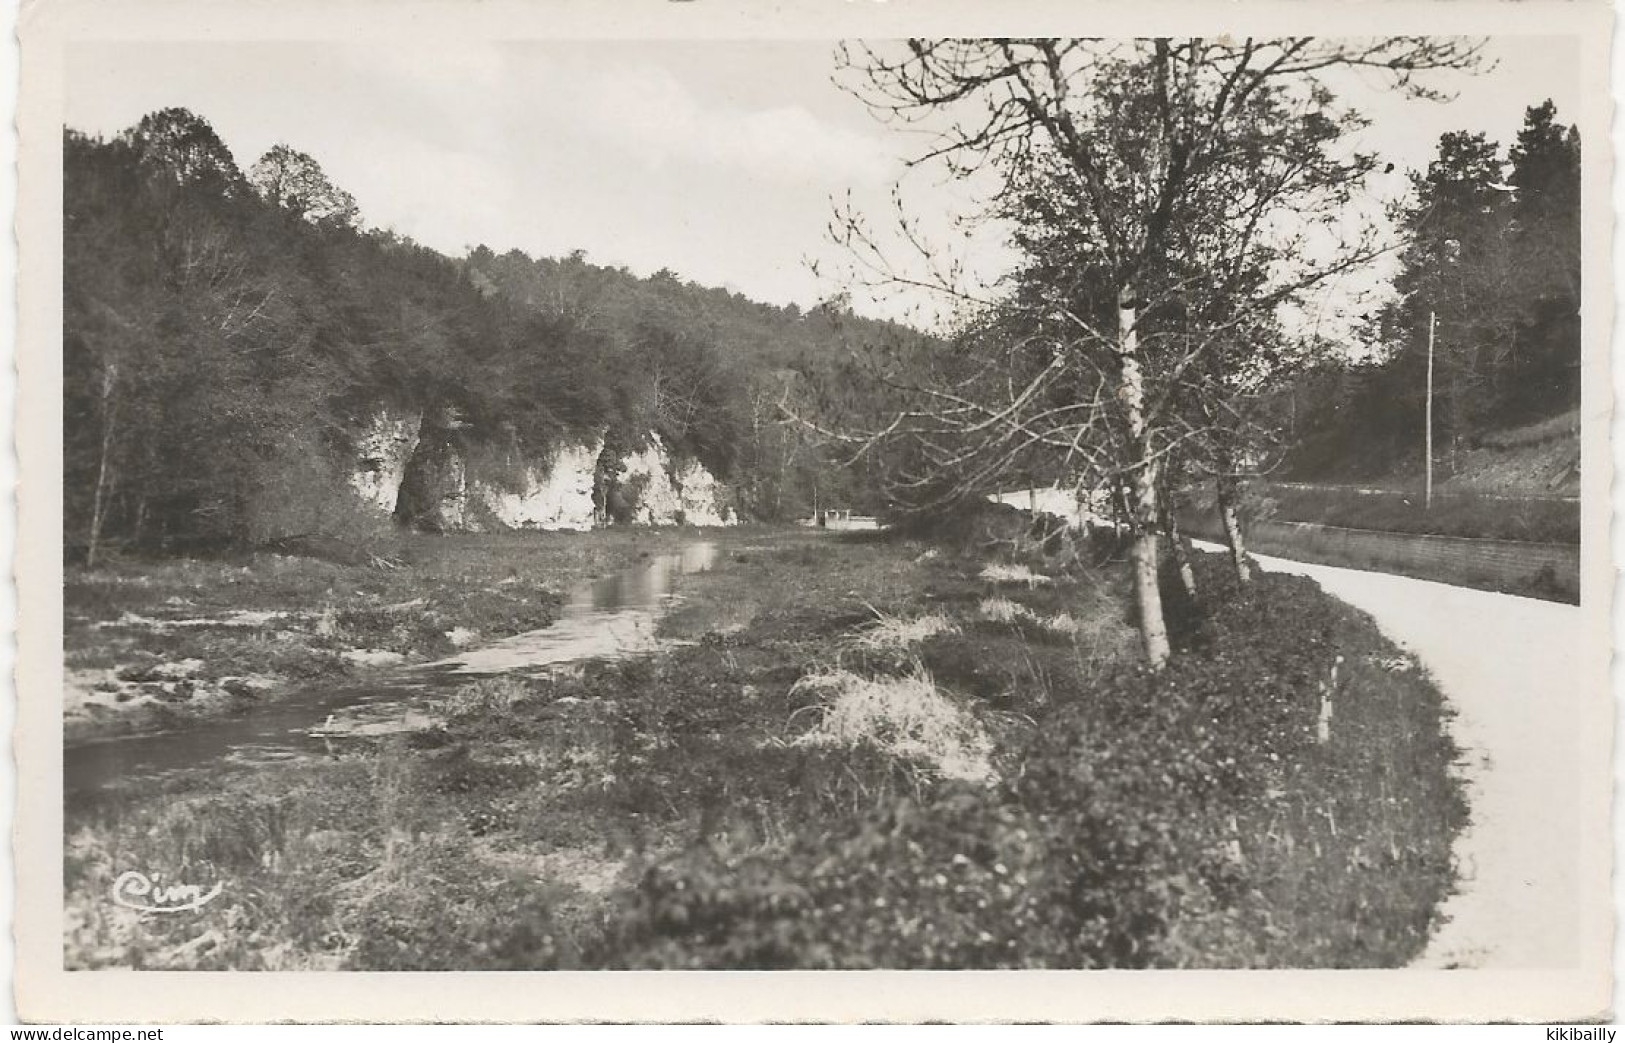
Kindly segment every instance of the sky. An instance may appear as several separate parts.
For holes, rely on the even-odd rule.
[[[698,283],[726,287],[763,301],[811,306],[845,287],[839,273],[847,256],[826,233],[835,205],[846,201],[881,227],[890,222],[892,186],[902,179],[904,201],[939,249],[960,252],[987,276],[1009,261],[995,229],[970,242],[955,237],[949,219],[974,205],[974,192],[927,170],[904,171],[921,139],[880,122],[833,82],[833,41],[447,42],[421,49],[313,42],[80,44],[69,52],[66,124],[84,132],[112,136],[158,108],[183,105],[209,120],[244,169],[276,142],[307,152],[358,201],[365,221],[458,257],[475,245],[553,257],[581,248],[594,263],[624,266],[644,276],[664,267]],[[1359,144],[1396,163],[1396,171],[1371,185],[1372,208],[1405,191],[1405,170],[1425,166],[1442,132],[1467,128],[1509,144],[1528,106],[1551,97],[1565,120],[1577,117],[1579,73],[1573,42],[1552,36],[1492,39],[1486,51],[1495,68],[1477,75],[1444,75],[1430,81],[1456,95],[1449,103],[1407,101],[1355,76],[1339,84],[1339,94],[1374,121]],[[872,300],[858,294],[858,310],[900,318],[907,301]]]

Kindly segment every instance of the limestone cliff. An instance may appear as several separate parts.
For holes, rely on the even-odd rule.
[[[583,530],[618,519],[641,525],[728,525],[736,522],[727,488],[697,460],[675,458],[657,435],[650,433],[644,447],[614,460],[604,460],[604,440],[557,447],[543,459],[522,462],[516,482],[511,474],[501,483],[480,478],[458,447],[455,422],[441,415],[379,413],[358,441],[358,461],[350,483],[364,502],[395,517],[400,523],[428,531],[476,531],[487,529]]]

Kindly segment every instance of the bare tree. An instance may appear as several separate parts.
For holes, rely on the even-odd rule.
[[[1374,222],[1351,221],[1351,202],[1374,159],[1344,147],[1344,136],[1363,121],[1338,103],[1322,78],[1333,69],[1362,69],[1418,96],[1431,94],[1414,77],[1424,70],[1472,68],[1478,47],[1464,41],[1411,37],[1353,41],[1309,39],[964,39],[842,46],[837,58],[847,83],[879,116],[930,132],[916,163],[941,162],[956,176],[997,182],[988,215],[1009,220],[1023,259],[1008,291],[997,300],[975,299],[936,268],[917,276],[887,262],[861,219],[843,214],[836,231],[882,280],[960,296],[972,312],[941,359],[889,367],[880,377],[902,400],[889,422],[846,434],[862,453],[883,445],[909,462],[899,483],[940,503],[1011,475],[1067,477],[1086,490],[1126,488],[1136,594],[1147,661],[1159,668],[1170,656],[1157,579],[1160,474],[1180,454],[1233,441],[1212,434],[1231,420],[1226,404],[1274,356],[1250,339],[1279,313],[1382,251]]]

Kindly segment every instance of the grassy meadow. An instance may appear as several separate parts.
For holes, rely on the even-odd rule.
[[[69,809],[64,870],[70,908],[65,957],[70,968],[431,969],[782,967],[1397,966],[1419,952],[1451,879],[1449,845],[1464,816],[1441,726],[1442,700],[1423,672],[1362,617],[1295,577],[1265,576],[1249,591],[1234,589],[1216,560],[1200,563],[1205,603],[1171,606],[1179,655],[1160,676],[1140,668],[1122,564],[1032,554],[992,556],[975,544],[803,532],[729,538],[715,570],[693,580],[663,627],[673,643],[662,653],[540,678],[484,680],[458,691],[425,730],[339,748],[327,759],[102,792]],[[132,868],[223,890],[197,915],[149,916],[105,901],[117,875]]]

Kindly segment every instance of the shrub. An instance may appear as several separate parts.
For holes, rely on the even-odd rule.
[[[523,679],[505,675],[482,679],[456,689],[448,701],[444,713],[448,725],[467,724],[472,718],[477,725],[494,721],[498,722],[507,717],[512,706],[533,694],[530,685]]]
[[[952,554],[969,557],[984,557],[995,553],[1011,558],[1037,560],[1062,552],[1071,539],[1064,522],[1054,516],[1042,513],[1035,515],[1014,506],[975,499],[961,501],[939,511],[902,519],[893,527],[900,535],[925,540]]]
[[[554,910],[562,896],[559,887],[517,875],[493,883],[457,844],[438,841],[407,853],[408,862],[360,902],[353,918],[361,929],[348,966],[360,970],[549,970],[571,963],[571,943],[556,921]]]
[[[246,515],[247,540],[253,545],[273,545],[289,539],[324,537],[341,545],[349,545],[365,556],[369,548],[391,546],[394,535],[388,516],[362,503],[331,453],[307,432],[297,431],[274,443],[268,457],[254,464]]]
[[[448,650],[451,646],[444,633],[442,621],[433,613],[424,611],[418,606],[403,607],[358,605],[323,613],[319,628],[328,632],[329,638],[357,648],[390,650],[404,654],[420,653],[437,654]]]
[[[860,645],[873,649],[897,649],[912,646],[939,634],[956,632],[957,626],[946,616],[939,613],[907,619],[877,612],[878,620],[861,633],[858,640]]]
[[[902,802],[840,834],[802,835],[776,858],[734,857],[720,845],[705,845],[645,876],[619,943],[628,966],[744,968],[912,968],[1130,967],[1148,964],[1165,906],[1179,886],[1143,887],[1146,844],[1126,843],[1100,809],[1081,804],[1072,815],[1039,814],[974,790],[951,785],[925,806]]]
[[[996,563],[985,566],[979,574],[980,579],[997,584],[1024,584],[1030,588],[1038,586],[1046,586],[1054,582],[1050,576],[1034,573],[1027,565],[1009,565]]]
[[[475,757],[466,745],[457,744],[428,753],[421,763],[422,782],[428,790],[444,795],[488,794],[517,788],[531,778],[534,773],[520,765],[497,763]]]
[[[506,637],[546,627],[558,619],[564,600],[561,594],[541,582],[523,579],[517,579],[488,589],[475,588],[443,591],[431,599],[431,608],[437,617],[436,628],[453,623],[493,637]],[[437,628],[436,633],[444,640],[444,634]]]
[[[976,607],[980,618],[995,622],[1011,623],[1028,617],[1029,613],[1023,605],[1002,597],[986,598]]]
[[[800,746],[857,746],[867,744],[897,758],[926,766],[942,777],[975,782],[988,780],[993,772],[989,760],[992,744],[973,718],[937,690],[929,675],[917,665],[913,673],[906,677],[866,678],[843,669],[811,674],[798,681],[794,690],[816,693],[820,698],[818,723],[794,741]]]

